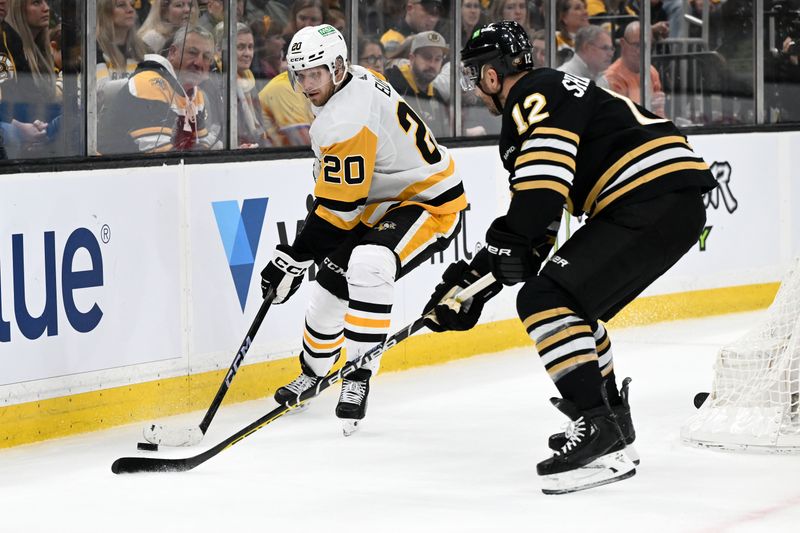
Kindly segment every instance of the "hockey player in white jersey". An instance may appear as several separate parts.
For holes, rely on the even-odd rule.
[[[290,43],[287,59],[292,85],[310,100],[315,118],[309,131],[314,155],[315,205],[292,246],[278,245],[273,258],[261,273],[264,295],[272,287],[277,291],[273,304],[283,303],[297,290],[307,269],[313,264],[320,265],[306,313],[300,358],[302,374],[275,392],[277,403],[291,404],[329,372],[343,346],[351,361],[384,340],[389,330],[395,281],[444,248],[457,235],[467,201],[459,174],[447,149],[438,145],[426,125],[388,83],[363,67],[348,65],[346,44],[339,31],[327,24],[299,30]],[[344,421],[344,435],[352,433],[366,414],[370,377],[378,371],[379,358],[343,379],[336,415]]]

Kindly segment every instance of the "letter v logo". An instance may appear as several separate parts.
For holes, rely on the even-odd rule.
[[[212,206],[241,308],[244,312],[253,269],[268,202],[268,198],[255,198],[243,200],[241,210],[236,200],[212,202]]]

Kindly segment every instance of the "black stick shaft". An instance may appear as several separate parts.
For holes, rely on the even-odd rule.
[[[270,307],[275,295],[274,290],[270,290],[270,292],[262,302],[258,311],[246,334],[244,339],[236,353],[227,373],[204,417],[199,425],[200,430],[205,434],[230,387],[231,383],[247,353]]]
[[[304,391],[293,405],[281,405],[211,448],[195,456],[181,459],[172,459],[141,457],[125,457],[117,459],[112,465],[112,472],[116,474],[144,472],[175,472],[191,470],[280,417],[303,402],[316,396],[329,387],[383,354],[387,350],[406,339],[422,328],[428,315],[417,318],[410,324],[392,335],[381,344],[374,347],[366,352],[357,359],[347,363],[340,370],[325,377],[315,388]],[[469,298],[492,283],[495,278],[488,274],[456,295],[455,299],[460,302]]]
[[[112,472],[117,474],[124,473],[149,472],[169,472],[184,471],[192,469],[237,443],[241,440],[280,417],[303,402],[314,397],[343,378],[384,353],[388,349],[409,337],[424,326],[425,317],[419,317],[412,323],[394,334],[383,343],[372,348],[357,359],[346,364],[338,371],[329,375],[318,384],[316,388],[308,389],[301,394],[297,403],[290,405],[281,405],[211,448],[195,456],[183,459],[169,459],[145,457],[126,457],[118,459],[112,464]]]

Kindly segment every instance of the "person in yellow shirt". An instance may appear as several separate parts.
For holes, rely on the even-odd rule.
[[[289,41],[288,39],[282,53],[283,57],[282,72],[273,78],[258,94],[264,123],[268,135],[273,146],[306,146],[311,145],[309,131],[313,118],[308,101],[301,92],[296,92],[290,83],[285,61]]]

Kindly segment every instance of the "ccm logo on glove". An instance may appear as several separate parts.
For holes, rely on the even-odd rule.
[[[303,275],[306,269],[302,267],[292,263],[288,262],[285,258],[281,256],[276,254],[274,258],[274,262],[277,267],[284,272],[292,276],[299,276]]]

